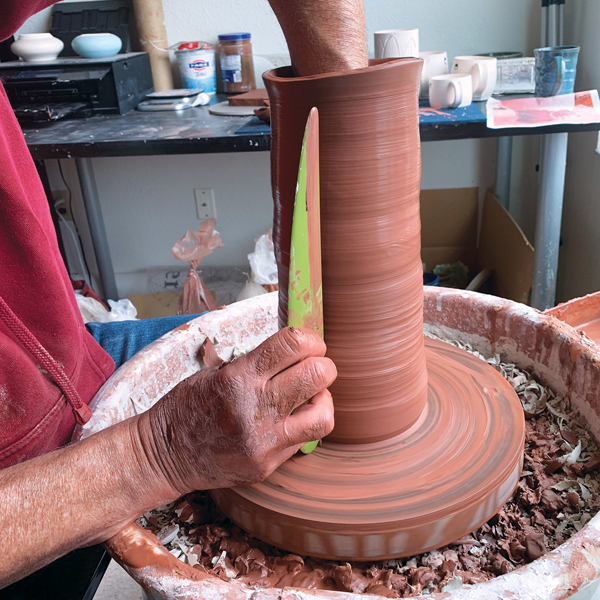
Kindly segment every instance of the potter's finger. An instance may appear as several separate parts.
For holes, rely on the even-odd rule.
[[[286,416],[320,392],[331,385],[335,380],[337,373],[335,365],[331,360],[325,357],[309,357],[281,372],[267,382],[265,388],[266,396],[272,398],[280,415]]]
[[[253,351],[247,354],[246,358],[259,375],[269,378],[310,356],[324,356],[326,351],[325,343],[315,332],[305,329],[295,327],[291,328],[284,328],[268,339]]]
[[[289,445],[303,444],[311,441],[320,439],[332,432],[334,424],[334,410],[332,397],[328,390],[324,390],[312,398],[310,402],[300,408],[293,414],[286,418],[283,425],[285,438]]]

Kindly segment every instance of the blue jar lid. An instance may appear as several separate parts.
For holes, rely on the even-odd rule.
[[[220,41],[231,41],[242,40],[251,38],[251,34],[244,32],[235,32],[237,33],[221,34],[217,36]]]

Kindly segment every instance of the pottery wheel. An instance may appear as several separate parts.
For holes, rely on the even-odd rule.
[[[399,436],[377,443],[354,445],[325,442],[311,454],[294,456],[262,483],[252,486],[210,492],[223,512],[250,534],[271,544],[297,554],[341,560],[377,560],[418,554],[447,544],[474,530],[494,515],[511,495],[519,480],[524,446],[524,417],[519,399],[508,382],[492,367],[477,357],[444,342],[426,339],[428,378],[428,402],[420,418],[412,428]]]

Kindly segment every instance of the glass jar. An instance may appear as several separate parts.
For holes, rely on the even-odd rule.
[[[221,77],[225,93],[243,93],[255,89],[255,78],[252,54],[251,33],[231,33],[218,35],[220,46],[220,57]]]

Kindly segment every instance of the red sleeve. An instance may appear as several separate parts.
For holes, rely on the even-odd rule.
[[[7,39],[17,31],[29,17],[49,6],[59,1],[57,0],[2,0],[0,11],[0,41]]]

